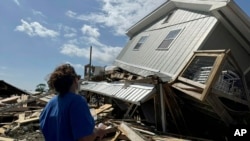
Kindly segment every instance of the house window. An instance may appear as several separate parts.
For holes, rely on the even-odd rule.
[[[173,30],[169,32],[165,39],[163,41],[158,48],[159,49],[169,49],[169,48],[171,44],[176,38],[179,33],[180,33],[181,29],[176,29],[178,30]]]
[[[207,95],[216,95],[221,101],[227,107],[232,109],[241,110],[247,107],[247,103],[243,104],[242,100],[248,100],[245,89],[244,80],[242,76],[242,73],[234,61],[231,57],[229,50],[215,51],[207,50],[200,50],[195,52],[194,56],[190,60],[190,61],[186,63],[187,65],[181,72],[176,81],[172,86],[190,96],[202,101],[206,99]]]
[[[135,46],[134,49],[138,50],[146,40],[148,36],[142,36],[138,42]]]
[[[171,11],[165,18],[165,19],[163,23],[163,24],[168,23],[169,20],[172,16],[174,12],[175,11]]]

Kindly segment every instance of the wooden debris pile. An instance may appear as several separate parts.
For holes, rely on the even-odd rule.
[[[115,141],[119,140],[128,141],[157,141],[162,140],[177,141],[181,141],[188,140],[186,136],[185,140],[184,137],[178,137],[177,135],[169,134],[170,135],[165,134],[155,131],[155,127],[150,127],[145,125],[139,121],[134,119],[117,119],[113,118],[112,113],[113,109],[114,109],[111,104],[104,104],[98,108],[94,108],[90,109],[91,113],[94,118],[96,122],[96,126],[103,127],[106,131],[106,136],[101,140],[106,141]]]
[[[39,116],[43,108],[46,104],[49,99],[53,97],[53,94],[48,94],[30,95],[24,94],[22,95],[13,95],[9,97],[5,98],[1,98],[0,103],[0,124],[1,122],[0,129],[0,140],[9,140],[20,139],[33,140],[38,138],[44,138],[39,130]],[[32,136],[30,135],[35,134]],[[45,99],[47,98],[48,100]]]
[[[46,104],[54,95],[52,94],[42,94],[40,95],[33,95],[35,96],[27,95],[13,96],[6,98],[2,98],[0,101],[1,105],[0,110],[0,119],[1,123],[0,128],[0,140],[9,141],[21,140],[25,141],[32,140],[43,141],[44,139],[42,134],[39,128],[39,116],[43,108]],[[122,140],[126,141],[133,140],[139,141],[146,140],[154,141],[155,140],[184,140],[176,138],[162,135],[160,136],[153,132],[153,128],[151,129],[135,120],[131,119],[125,119],[121,120],[112,118],[112,112],[115,108],[110,104],[102,104],[101,106],[92,108],[90,106],[90,111],[96,122],[96,126],[101,126],[105,129],[107,134],[102,140],[107,141],[111,141]]]

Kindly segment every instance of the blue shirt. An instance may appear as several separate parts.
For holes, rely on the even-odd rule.
[[[82,96],[74,94],[75,93],[68,93],[62,96],[56,96],[51,99],[43,110],[40,115],[40,127],[44,136],[46,141],[74,141],[79,139],[85,136],[91,135],[93,132],[95,124],[93,117],[92,117],[88,106],[86,101]]]

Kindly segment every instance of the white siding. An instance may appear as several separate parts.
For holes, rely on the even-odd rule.
[[[217,19],[209,15],[202,13],[195,12],[179,9],[173,14],[168,23],[162,24],[165,18],[165,17],[153,25],[143,32],[134,37],[127,45],[122,52],[117,58],[118,61],[115,62],[115,65],[121,66],[125,69],[128,69],[134,73],[144,76],[148,75],[148,71],[144,73],[143,67],[155,70],[159,70],[159,72],[170,75],[171,77],[175,77],[180,69],[182,68],[192,55],[193,51],[197,50],[203,42],[213,28],[217,22]],[[171,30],[180,29],[178,28],[182,28],[183,30],[176,40],[172,44],[169,50],[161,50],[157,49],[160,44]],[[141,47],[138,51],[133,50],[134,47],[140,38],[140,37],[145,35],[149,36],[147,40]],[[138,67],[131,70],[132,66],[125,65],[120,62],[119,61],[125,62]]]

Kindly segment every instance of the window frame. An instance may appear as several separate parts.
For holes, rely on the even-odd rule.
[[[219,50],[215,51],[203,51],[199,52],[199,51],[194,52],[194,54],[193,56],[182,70],[178,76],[177,79],[178,82],[185,84],[188,88],[190,90],[183,89],[178,86],[178,83],[174,84],[173,87],[181,91],[183,91],[187,94],[201,101],[204,101],[209,92],[212,87],[213,82],[214,83],[220,72],[219,70],[221,69],[221,65],[224,61],[225,60],[228,53],[227,51],[223,50]],[[207,56],[216,57],[214,64],[211,70],[207,80],[205,84],[200,83],[183,77],[182,76],[185,71],[189,66],[196,56]],[[201,92],[197,92],[198,89]],[[191,89],[195,90],[193,91]]]
[[[139,50],[144,43],[145,43],[149,36],[150,35],[143,35],[143,37],[142,35],[136,44],[133,48],[133,50]]]
[[[180,35],[183,31],[185,29],[183,28],[180,28],[176,29],[169,31],[165,38],[164,39],[161,43],[157,48],[157,50],[169,50],[172,45]],[[173,37],[173,36],[170,35],[174,32],[177,31],[179,32]],[[168,43],[166,47],[161,47],[163,46],[165,45],[162,45],[167,43],[165,42],[171,42],[169,43]],[[171,37],[168,37],[169,36]]]

